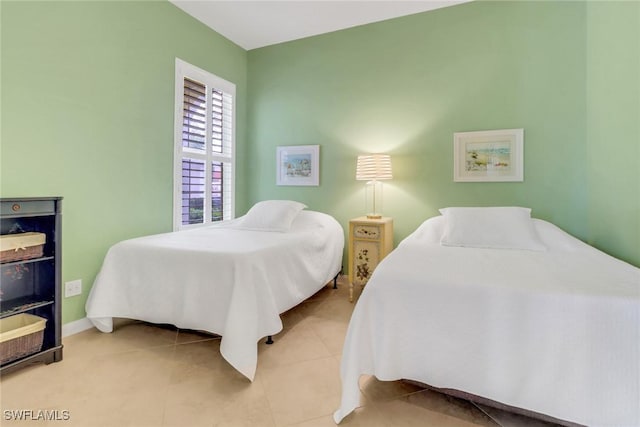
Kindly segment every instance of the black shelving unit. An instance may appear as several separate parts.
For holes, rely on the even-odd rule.
[[[41,198],[0,198],[0,235],[25,232],[38,232],[47,235],[42,257],[20,261],[8,262],[0,264],[0,291],[0,319],[23,313],[29,313],[47,319],[44,335],[42,349],[38,352],[0,366],[0,374],[5,374],[28,364],[43,362],[47,364],[62,360],[61,317],[61,197],[45,197]]]

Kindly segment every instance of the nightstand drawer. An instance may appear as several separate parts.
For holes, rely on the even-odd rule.
[[[357,239],[365,239],[378,240],[381,235],[380,226],[362,225],[358,224],[353,227],[353,237]]]

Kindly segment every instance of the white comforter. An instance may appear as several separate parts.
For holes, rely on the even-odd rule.
[[[371,374],[382,380],[413,379],[435,387],[455,389],[560,419],[590,426],[640,426],[640,269],[615,259],[579,241],[547,222],[534,219],[537,232],[549,250],[545,252],[447,247],[439,245],[444,218],[438,217],[426,221],[378,266],[358,302],[350,323],[343,352],[341,372],[343,386],[341,408],[333,415],[337,424],[359,404],[358,378],[362,374]]]
[[[318,212],[302,211],[287,233],[235,229],[241,218],[228,224],[138,238],[121,242],[110,248],[93,286],[86,305],[87,316],[100,331],[110,333],[113,329],[112,317],[121,317],[175,325],[181,328],[207,331],[221,335],[221,353],[228,362],[249,379],[253,381],[257,360],[257,340],[277,333],[283,328],[279,314],[293,307],[319,290],[340,271],[344,242],[343,230],[334,218]]]

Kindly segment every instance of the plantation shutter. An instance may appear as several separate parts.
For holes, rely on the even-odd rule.
[[[179,230],[183,228],[232,219],[234,214],[235,122],[235,85],[208,72],[176,58],[176,100],[174,174],[174,229]]]
[[[184,78],[183,113],[182,147],[185,147],[200,150],[205,150],[206,136],[206,85],[192,80],[188,78]]]
[[[180,76],[181,105],[180,114],[180,129],[176,161],[176,166],[180,171],[175,183],[177,216],[173,226],[177,229],[198,224],[204,224],[233,218],[234,122],[234,106],[235,86],[200,69],[193,76],[183,72],[179,68],[187,63],[176,61],[177,68],[176,77]]]

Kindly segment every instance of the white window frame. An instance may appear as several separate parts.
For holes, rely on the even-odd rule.
[[[235,192],[236,148],[235,144],[236,126],[236,86],[232,83],[176,57],[175,64],[175,110],[174,133],[174,176],[173,227],[175,231],[199,227],[212,224],[211,215],[211,166],[213,162],[223,162],[231,165],[231,171],[229,175],[224,171],[224,180],[231,179],[225,183],[230,185],[229,193],[231,200],[223,199],[223,221],[233,219],[235,215]],[[211,87],[231,95],[233,101],[232,108],[231,153],[214,153],[211,148],[211,126],[207,124],[205,147],[205,153],[182,146],[184,77],[206,84],[208,93]],[[204,206],[203,223],[182,225],[182,157],[187,157],[205,162],[205,178],[206,186]],[[211,108],[211,97],[207,93],[207,112],[209,121]]]

